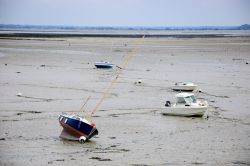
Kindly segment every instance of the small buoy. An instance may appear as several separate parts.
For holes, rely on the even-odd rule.
[[[86,137],[82,136],[79,138],[79,142],[82,143],[84,143],[86,141]]]
[[[22,92],[21,94],[20,92],[16,94],[16,96],[21,97],[22,96]]]
[[[142,84],[142,80],[139,80],[133,83],[136,85],[138,85]]]

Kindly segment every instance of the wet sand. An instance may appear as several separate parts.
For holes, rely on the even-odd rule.
[[[144,42],[139,44],[137,38],[109,38],[79,37],[77,38],[24,38],[0,39],[0,161],[0,165],[135,165],[250,165],[250,64],[245,64],[250,62],[250,37],[186,38],[145,38]],[[74,141],[61,140],[59,136],[62,129],[59,125],[57,118],[60,113],[65,112],[70,113],[75,112],[79,113],[80,107],[87,98],[91,96],[83,115],[88,116],[100,99],[102,94],[120,69],[102,70],[94,68],[94,62],[102,60],[109,61],[120,67],[133,48],[139,48],[127,68],[123,70],[111,93],[91,119],[96,124],[100,134],[84,144]],[[198,98],[207,100],[210,105],[208,112],[209,118],[187,118],[164,116],[159,113],[167,100],[174,100],[174,92],[169,88],[177,81],[187,81],[197,83],[204,93],[198,93]],[[134,84],[140,79],[142,84]],[[22,97],[15,96],[20,92]]]

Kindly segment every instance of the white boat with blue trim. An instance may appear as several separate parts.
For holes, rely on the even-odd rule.
[[[197,100],[194,94],[192,93],[179,93],[175,95],[176,99],[176,101],[173,105],[169,102],[171,101],[166,101],[165,108],[161,110],[163,115],[176,116],[186,116],[184,117],[198,116],[200,117],[204,115],[204,114],[208,108],[208,103],[207,101],[203,101]]]
[[[114,64],[107,62],[95,62],[95,64],[94,65],[98,68],[104,68],[108,69],[109,68],[113,68]]]

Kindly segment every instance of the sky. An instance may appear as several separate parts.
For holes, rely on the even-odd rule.
[[[76,26],[147,26],[151,27],[168,26],[236,26],[244,24],[250,24],[250,0],[0,0],[0,24],[42,25],[53,25]]]

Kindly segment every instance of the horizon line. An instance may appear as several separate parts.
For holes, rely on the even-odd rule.
[[[213,27],[239,27],[245,25],[246,25],[250,26],[250,22],[249,24],[247,23],[239,25],[177,25],[159,26],[150,26],[138,25],[132,26],[114,25],[110,26],[104,25],[55,25],[37,24],[6,24],[0,23],[0,26],[35,26],[40,27],[38,26],[57,27],[86,27],[84,28],[93,27],[99,27],[104,28],[102,27],[109,28],[163,28],[180,27]]]

